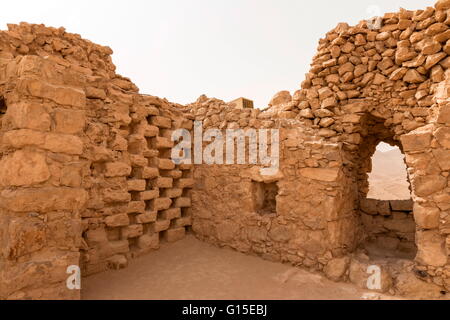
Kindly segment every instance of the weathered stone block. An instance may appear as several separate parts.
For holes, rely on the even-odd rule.
[[[136,222],[141,224],[145,224],[153,222],[155,222],[157,218],[157,211],[148,211],[144,213],[136,216]]]
[[[450,149],[450,127],[442,127],[438,129],[434,134],[438,143],[443,147],[447,149]]]
[[[116,177],[129,176],[131,173],[132,168],[127,164],[122,162],[111,162],[106,164],[105,169],[106,167],[105,176],[108,177]]]
[[[173,180],[172,178],[164,177],[157,177],[154,182],[154,186],[157,188],[172,188],[173,186]]]
[[[128,191],[145,191],[146,187],[146,180],[132,179],[134,180],[128,180],[127,183],[128,187]]]
[[[153,250],[159,249],[159,236],[156,232],[156,234],[148,235],[148,234],[140,236],[137,241],[137,244],[140,249],[155,249]]]
[[[192,207],[191,206],[191,198],[183,197],[179,198],[178,197],[175,201],[175,207],[180,208]]]
[[[151,124],[160,128],[170,129],[172,125],[172,120],[169,118],[164,117],[160,116],[153,116],[151,119]]]
[[[59,133],[68,134],[78,134],[82,132],[85,126],[85,112],[80,110],[76,110],[62,109],[60,108],[55,110],[55,131]]]
[[[44,105],[39,104],[35,103],[30,103],[22,102],[8,106],[7,112],[6,116],[10,119],[14,127],[21,129],[29,129],[41,131],[49,131],[51,123],[51,118]]]
[[[109,227],[114,227],[127,226],[131,223],[127,214],[117,214],[115,215],[106,217],[105,220],[105,224]]]
[[[48,99],[53,101],[61,105],[65,105],[70,106],[81,108],[85,108],[86,102],[86,97],[84,91],[82,90],[70,87],[52,85],[38,80],[30,79],[22,80],[22,81],[19,85],[20,88],[24,88],[29,94],[36,97]]]
[[[414,206],[414,215],[415,221],[419,228],[426,229],[434,229],[439,227],[440,217],[440,211],[438,208],[428,207],[424,207],[416,203]]]
[[[170,220],[157,220],[154,224],[154,231],[156,232],[160,232],[168,230],[170,226]]]
[[[142,192],[139,194],[139,198],[141,201],[145,201],[154,199],[158,198],[160,193],[159,194],[159,189],[153,189],[155,190],[150,190]]]
[[[157,168],[145,167],[142,172],[142,178],[145,179],[151,179],[155,178],[159,176],[159,170]]]
[[[416,257],[416,261],[421,265],[430,266],[441,267],[447,264],[447,255],[445,247],[445,240],[436,229],[431,231],[418,231],[416,235],[417,235],[416,242],[418,248],[418,252]]]
[[[184,179],[182,179],[178,180],[177,184],[176,184],[178,188],[184,189],[185,188],[191,188],[195,185],[195,181],[194,179],[186,178]]]
[[[155,140],[155,147],[158,149],[169,149],[173,147],[174,146],[174,142],[171,140],[167,138],[163,137],[156,137]]]
[[[45,154],[32,151],[20,150],[4,158],[0,162],[0,186],[29,186],[47,181],[50,177],[50,173],[49,168],[46,162],[46,158]]]
[[[438,123],[446,124],[450,124],[450,104],[448,104],[446,105],[441,107],[439,114],[438,120]]]
[[[164,234],[164,239],[168,242],[175,242],[181,240],[185,237],[186,232],[185,228],[177,228],[175,229],[171,229],[167,230]]]
[[[42,220],[37,218],[26,217],[24,218],[13,218],[9,223],[7,230],[7,246],[2,250],[5,258],[12,260],[37,251],[43,248],[47,244],[46,237],[46,225]]]
[[[450,151],[445,149],[434,149],[433,152],[434,157],[436,160],[439,166],[442,170],[443,171],[449,171],[450,169]]]
[[[160,217],[165,220],[170,220],[181,217],[181,209],[179,208],[173,208],[162,211],[160,214]]]
[[[114,254],[124,254],[128,252],[129,252],[129,244],[128,240],[119,240],[117,241],[112,241],[109,243]]]
[[[172,200],[169,198],[157,198],[159,199],[154,199],[152,205],[153,206],[152,210],[159,211],[169,209],[172,203]]]
[[[447,179],[442,176],[438,175],[430,175],[426,176],[418,176],[413,179],[413,189],[416,195],[420,197],[425,197],[442,190],[447,186]]]
[[[166,189],[165,192],[164,196],[172,199],[175,198],[181,197],[183,193],[183,190],[181,189]]]
[[[300,174],[304,177],[309,179],[327,182],[333,182],[338,180],[340,172],[340,168],[303,168],[305,169],[300,169]]]
[[[42,146],[45,141],[45,134],[41,132],[27,129],[21,129],[19,130],[15,130],[6,132],[3,136],[3,143],[8,146],[19,149],[28,146]]]
[[[130,201],[128,204],[127,213],[145,213],[145,209],[146,205],[144,201]]]
[[[164,170],[171,170],[175,168],[175,163],[170,159],[157,159],[156,162],[159,169]]]
[[[124,227],[121,232],[123,240],[124,239],[135,238],[141,236],[143,233],[143,226],[140,224],[134,224],[136,225],[132,225]]]
[[[76,188],[70,188],[44,187],[46,188],[32,189],[10,190],[5,190],[0,193],[0,206],[8,210],[15,212],[45,212],[62,210],[77,211],[83,208],[87,202],[88,196],[87,192],[85,190]]]
[[[76,155],[81,155],[83,152],[83,141],[79,137],[71,135],[58,134],[52,133],[48,133],[50,134],[46,134],[44,143],[43,148],[56,153],[64,153]]]
[[[432,135],[430,131],[416,131],[402,136],[401,139],[402,145],[404,149],[405,152],[424,151],[430,147],[432,138]]]
[[[391,200],[390,203],[391,207],[393,211],[412,211],[413,209],[413,202],[410,198],[410,200]]]

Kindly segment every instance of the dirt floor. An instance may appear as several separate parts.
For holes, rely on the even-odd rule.
[[[190,235],[183,240],[173,244],[165,245],[158,251],[132,261],[127,269],[115,271],[110,271],[82,279],[82,299],[88,300],[107,299],[116,299],[185,300],[222,300],[226,299],[239,300],[253,299],[270,300],[298,299],[307,300],[349,300],[372,299],[389,299],[389,297],[377,295],[357,288],[349,284],[335,283],[330,281],[319,275],[313,274],[282,264],[269,262],[257,257],[249,256],[227,249],[221,249],[202,242]]]

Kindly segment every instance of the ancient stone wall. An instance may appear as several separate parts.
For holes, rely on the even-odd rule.
[[[109,48],[96,45],[64,30],[23,23],[19,25],[9,25],[9,31],[0,32],[0,93],[1,97],[0,202],[1,213],[0,234],[2,252],[0,256],[0,298],[79,298],[79,290],[68,290],[66,283],[68,266],[80,266],[84,275],[125,266],[130,258],[158,248],[160,241],[176,241],[184,236],[186,227],[190,225],[190,200],[189,189],[193,184],[191,166],[175,166],[170,159],[171,130],[175,128],[189,128],[193,125],[181,115],[176,106],[163,99],[139,94],[136,86],[127,79],[116,74]]]
[[[405,155],[414,206],[417,253],[414,266],[409,264],[403,276],[391,271],[383,291],[406,293],[403,278],[412,279],[411,270],[420,276],[419,283],[439,295],[439,287],[449,289],[450,271],[448,264],[449,239],[447,229],[449,218],[448,197],[450,193],[448,159],[448,107],[448,78],[450,34],[450,1],[439,1],[436,6],[416,11],[401,10],[397,13],[389,13],[373,21],[363,21],[354,28],[342,23],[320,40],[317,54],[302,86],[291,98],[285,94],[276,95],[269,109],[261,111],[239,110],[218,100],[202,98],[188,107],[190,114],[210,127],[221,128],[278,128],[283,121],[302,128],[309,140],[314,140],[318,146],[334,145],[336,151],[329,160],[328,150],[310,149],[299,136],[290,156],[283,152],[281,161],[284,178],[278,181],[279,199],[296,188],[289,212],[298,211],[297,220],[303,223],[312,217],[311,225],[322,225],[326,213],[316,208],[326,204],[325,195],[329,195],[335,209],[334,216],[327,223],[328,235],[335,235],[329,243],[324,234],[318,236],[318,241],[332,250],[327,253],[326,258],[316,256],[303,260],[302,253],[293,256],[294,264],[309,266],[322,270],[332,279],[348,278],[358,284],[364,283],[358,275],[361,270],[348,260],[347,253],[354,251],[368,234],[364,230],[359,201],[366,198],[368,190],[368,174],[371,170],[371,157],[380,141],[398,146]],[[241,234],[256,224],[253,220],[249,222],[236,216],[251,209],[247,200],[241,205],[239,213],[233,213],[233,219],[229,219],[230,212],[208,215],[201,208],[206,201],[197,202],[201,194],[208,199],[211,208],[227,207],[223,200],[210,195],[201,183],[194,191],[193,228],[204,237],[205,233],[217,243],[254,252],[251,242]],[[196,166],[194,175],[216,186],[220,182],[211,176],[228,177],[235,186],[227,197],[238,199],[251,190],[249,179],[242,177],[242,171],[224,168],[212,170]],[[267,241],[264,249],[258,249],[260,254],[277,260],[288,261],[288,245],[280,246],[264,231],[260,231]],[[298,234],[305,234],[298,225],[281,222],[285,227],[282,242],[289,243]],[[220,237],[220,231],[203,227],[223,224],[234,237]],[[277,202],[277,216],[271,220],[284,220],[283,206]],[[283,184],[293,176],[298,173],[293,184],[283,189]],[[411,219],[408,219],[408,231],[412,231]],[[301,151],[309,155],[302,161]],[[282,148],[290,150],[291,145],[284,144]],[[290,164],[296,170],[285,171]],[[344,239],[350,234],[354,235],[353,239]],[[238,211],[238,202],[232,210]],[[266,223],[266,232],[272,228]],[[295,147],[301,150],[295,154]],[[307,183],[302,184],[302,176]],[[309,190],[317,191],[310,195]],[[302,248],[300,243],[295,248]]]
[[[117,75],[111,59],[112,50],[92,43],[64,30],[29,24],[9,25],[9,31],[0,32],[0,263],[0,298],[79,298],[79,290],[67,290],[67,266],[80,265],[83,275],[126,266],[130,258],[158,249],[161,241],[171,242],[182,238],[190,226],[198,237],[212,243],[322,272],[335,281],[347,280],[363,287],[367,284],[367,267],[375,264],[383,268],[383,292],[411,295],[419,291],[435,298],[450,288],[450,268],[448,261],[450,246],[450,102],[449,98],[450,60],[450,0],[441,0],[432,8],[387,14],[373,21],[363,21],[354,28],[342,23],[320,40],[317,54],[302,86],[293,96],[285,91],[275,96],[267,110],[245,108],[202,96],[193,104],[181,106],[156,97],[139,94],[137,87],[128,79]],[[273,176],[261,175],[258,165],[175,164],[171,159],[172,132],[177,129],[193,130],[193,120],[201,121],[204,129],[280,129],[280,170]],[[368,174],[371,170],[371,158],[379,142],[397,145],[405,155],[413,204],[367,200]],[[392,260],[374,258],[366,242],[378,244],[378,249],[417,250],[415,257],[394,256]]]

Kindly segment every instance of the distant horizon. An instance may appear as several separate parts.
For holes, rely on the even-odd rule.
[[[84,38],[113,49],[113,60],[119,74],[132,80],[139,88],[141,93],[166,98],[174,103],[187,104],[194,102],[202,94],[229,102],[241,96],[253,100],[256,108],[265,108],[276,93],[285,89],[293,94],[298,88],[308,72],[320,38],[340,22],[346,22],[353,26],[364,19],[390,12],[396,12],[401,7],[412,10],[434,5],[435,0],[349,0],[342,2],[323,0],[308,2],[297,0],[214,0],[133,0],[132,11],[124,13],[123,2],[99,0],[95,1],[81,0],[69,8],[66,3],[54,0],[30,1],[18,0],[3,4],[1,21],[5,30],[7,23],[18,23],[22,21],[56,27],[65,27],[67,32],[78,33]]]

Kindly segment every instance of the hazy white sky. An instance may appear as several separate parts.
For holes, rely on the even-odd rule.
[[[253,99],[258,107],[266,107],[271,97],[280,90],[296,91],[303,80],[316,49],[318,40],[339,22],[357,23],[361,20],[381,13],[397,11],[401,7],[408,9],[418,9],[434,5],[434,0],[280,0],[130,0],[126,1],[106,0],[79,0],[70,2],[58,0],[15,0],[2,3],[0,19],[2,29],[6,29],[6,23],[31,22],[57,27],[64,26],[68,32],[77,33],[94,42],[110,46],[114,51],[113,59],[119,73],[132,79],[142,92],[167,98],[173,102],[184,103],[194,102],[201,93],[228,101],[241,96]]]

